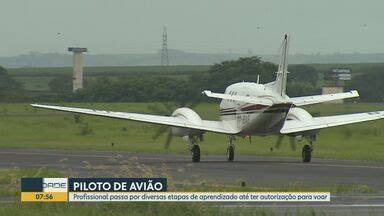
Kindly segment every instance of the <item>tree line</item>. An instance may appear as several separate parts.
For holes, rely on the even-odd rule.
[[[277,65],[269,62],[263,62],[259,57],[249,57],[231,61],[225,61],[221,63],[213,65],[207,73],[190,74],[185,79],[175,78],[171,76],[134,76],[132,77],[122,76],[117,79],[112,77],[100,77],[86,83],[84,89],[79,90],[73,94],[71,92],[71,77],[58,77],[52,80],[49,84],[50,88],[58,94],[58,100],[84,102],[142,102],[165,101],[181,101],[210,100],[200,94],[202,91],[207,89],[218,92],[223,92],[227,86],[234,83],[243,81],[256,82],[258,75],[261,83],[273,81],[276,75]],[[318,78],[318,73],[313,67],[302,65],[298,65],[289,67],[292,72],[288,84],[288,94],[292,96],[307,94],[316,94],[321,91],[316,85]]]
[[[256,82],[258,75],[261,83],[265,83],[273,81],[276,77],[277,65],[272,63],[263,61],[258,57],[248,57],[235,60],[221,62],[212,66],[207,73],[192,73],[184,78],[160,75],[140,76],[124,76],[114,77],[102,76],[85,82],[85,88],[72,93],[72,76],[58,76],[51,80],[48,85],[55,96],[49,98],[28,96],[20,83],[16,82],[7,73],[5,69],[0,67],[0,101],[18,102],[22,101],[69,102],[139,102],[172,101],[186,102],[191,101],[202,100],[211,101],[210,99],[201,95],[202,90],[211,90],[217,92],[223,92],[228,85],[238,82],[246,81],[251,82]],[[292,65],[287,68],[290,73],[288,77],[287,90],[287,94],[292,97],[297,96],[321,94],[321,88],[318,84],[319,78],[319,72],[314,67],[307,65]],[[353,89],[359,89],[362,101],[375,102],[383,102],[384,100],[382,93],[384,89],[384,74],[380,70],[375,72],[358,75],[354,77],[346,86],[346,90]]]

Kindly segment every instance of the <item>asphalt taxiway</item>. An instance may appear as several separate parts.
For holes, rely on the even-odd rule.
[[[276,187],[276,185],[284,185],[301,184],[309,187],[314,186],[326,186],[342,184],[348,184],[367,185],[379,191],[384,191],[384,162],[377,162],[342,160],[314,159],[309,163],[302,163],[300,158],[279,157],[237,156],[233,162],[226,161],[225,155],[202,155],[200,163],[192,163],[189,155],[133,153],[114,151],[82,151],[38,149],[0,149],[0,168],[23,167],[46,167],[55,168],[63,172],[71,172],[80,176],[89,176],[121,172],[125,169],[140,171],[140,167],[155,173],[166,172],[172,176],[175,181],[186,181],[197,182],[195,180],[211,182],[218,184],[229,184],[234,185],[244,181],[247,186],[260,187]]]

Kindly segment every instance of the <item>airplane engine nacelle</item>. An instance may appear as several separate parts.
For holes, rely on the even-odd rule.
[[[171,116],[179,118],[185,119],[190,122],[194,124],[200,125],[202,124],[202,120],[198,114],[196,112],[189,108],[178,108],[173,112]],[[200,130],[194,129],[185,128],[177,127],[172,127],[172,134],[176,136],[181,136],[196,135],[201,135],[205,132]]]
[[[305,110],[301,108],[300,108],[295,107],[290,109],[287,116],[287,120],[298,120],[298,121],[310,123],[311,122],[313,118],[312,115]]]

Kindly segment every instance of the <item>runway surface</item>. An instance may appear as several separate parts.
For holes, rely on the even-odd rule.
[[[147,176],[151,177],[168,176],[168,181],[174,183],[202,184],[201,183],[220,185],[240,185],[242,181],[249,187],[263,187],[280,188],[296,186],[315,187],[328,187],[332,185],[366,185],[375,190],[375,194],[348,194],[332,196],[330,204],[311,204],[328,212],[333,209],[345,209],[348,213],[354,206],[362,214],[375,212],[384,213],[384,162],[376,162],[320,159],[314,158],[311,163],[302,163],[300,158],[245,156],[236,156],[234,162],[227,162],[224,155],[202,155],[200,163],[192,163],[189,155],[134,153],[111,151],[81,151],[37,149],[0,149],[0,168],[10,168],[15,167],[24,168],[33,167],[37,168],[44,167],[52,168],[62,171],[65,175],[82,177],[91,176],[109,176],[140,177]],[[281,205],[285,210],[297,207],[297,205],[277,204],[270,205],[278,209]]]

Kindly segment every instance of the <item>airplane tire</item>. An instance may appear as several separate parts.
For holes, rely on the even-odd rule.
[[[229,146],[227,149],[227,160],[229,161],[233,161],[234,159],[234,147],[233,146]]]
[[[194,145],[191,150],[192,154],[192,162],[199,162],[200,160],[200,150],[199,145]]]
[[[310,146],[308,145],[304,145],[303,149],[302,150],[302,161],[306,163],[311,161],[311,156],[312,150]]]

